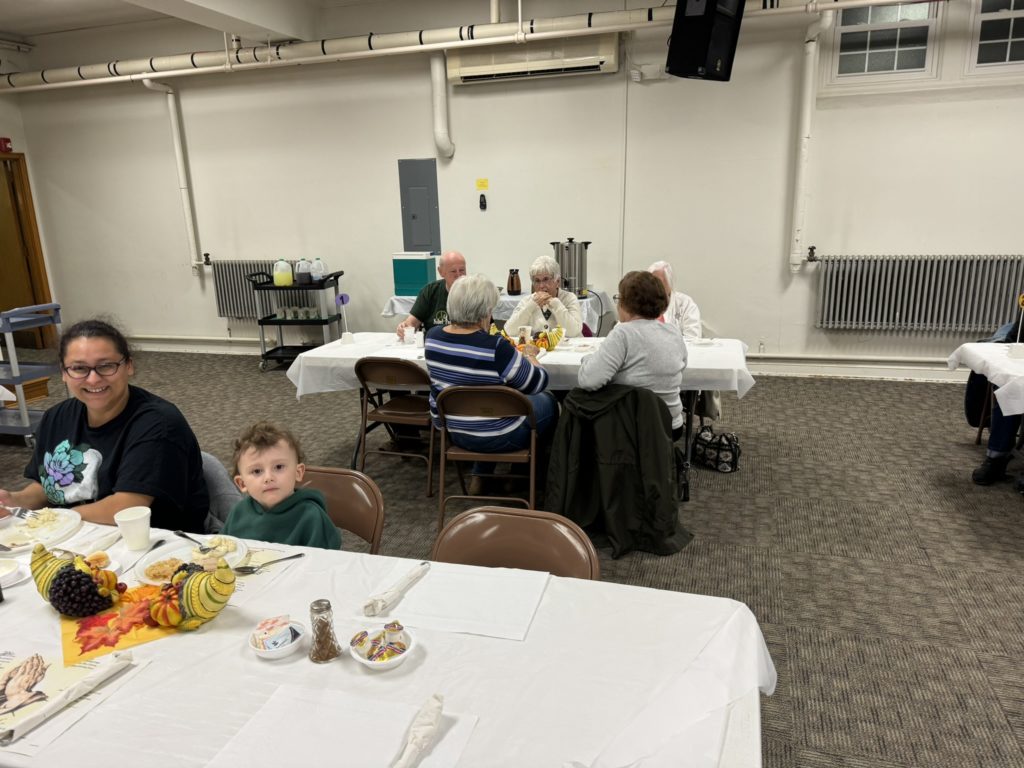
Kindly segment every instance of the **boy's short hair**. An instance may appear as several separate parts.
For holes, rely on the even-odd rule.
[[[251,448],[261,451],[272,447],[282,440],[295,451],[298,463],[304,463],[304,455],[298,439],[288,430],[280,427],[269,421],[264,420],[256,423],[250,427],[235,441],[233,459],[233,475],[240,475],[238,463],[242,455]]]

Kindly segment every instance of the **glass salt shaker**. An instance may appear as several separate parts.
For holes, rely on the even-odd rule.
[[[310,606],[310,618],[312,639],[309,655],[310,660],[316,663],[323,663],[333,660],[341,654],[341,650],[335,635],[333,624],[333,611],[330,601],[326,599],[320,599],[312,602]]]

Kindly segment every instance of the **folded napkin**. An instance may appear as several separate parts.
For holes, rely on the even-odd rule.
[[[112,653],[108,662],[100,665],[96,670],[75,684],[56,695],[44,706],[30,716],[19,722],[12,728],[0,732],[0,745],[5,747],[23,736],[78,699],[94,690],[107,680],[132,665],[132,653],[127,651]]]
[[[430,563],[425,561],[420,563],[412,569],[387,590],[369,597],[363,605],[363,611],[365,616],[375,616],[386,612],[420,579],[426,574],[430,567]]]
[[[414,718],[410,726],[402,753],[392,765],[392,768],[412,768],[417,764],[424,753],[428,751],[435,737],[442,717],[443,703],[443,697],[439,694],[434,694],[426,702]]]

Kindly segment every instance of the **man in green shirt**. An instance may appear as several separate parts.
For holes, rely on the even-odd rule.
[[[425,332],[436,325],[446,325],[448,321],[447,310],[448,291],[457,279],[466,275],[466,262],[462,254],[456,251],[448,251],[441,256],[437,269],[441,279],[423,287],[419,293],[408,317],[397,326],[398,338],[403,338],[407,329],[417,330],[422,327]]]

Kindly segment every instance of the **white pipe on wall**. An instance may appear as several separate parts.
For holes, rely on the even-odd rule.
[[[448,86],[446,74],[445,54],[438,52],[430,56],[434,140],[439,153],[444,157],[449,158],[454,157],[455,147],[450,137],[448,119]]]
[[[500,0],[490,0],[490,22],[493,24],[500,22]]]
[[[176,161],[179,187],[185,223],[187,240],[193,274],[201,274],[202,261],[196,223],[196,216],[191,194],[188,161],[183,136],[180,107],[176,90],[166,85],[144,77],[141,84],[148,89],[166,94],[173,143]]]
[[[806,191],[811,137],[811,129],[816,93],[815,82],[819,57],[819,37],[822,32],[831,28],[834,21],[834,12],[829,10],[822,13],[820,17],[807,28],[803,49],[803,66],[801,88],[799,96],[800,111],[798,129],[799,145],[795,160],[793,192],[791,203],[791,228],[789,256],[790,270],[795,273],[801,269],[804,260],[803,249],[803,232],[807,201]]]

